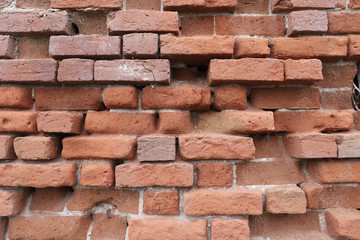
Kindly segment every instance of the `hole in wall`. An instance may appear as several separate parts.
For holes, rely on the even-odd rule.
[[[355,110],[358,111],[360,110],[360,84],[359,86],[360,80],[360,70],[359,72],[360,67],[360,63],[357,63],[358,71],[358,72],[355,76],[353,80],[353,86],[352,99],[352,103]]]
[[[79,30],[78,26],[74,23],[72,23],[72,24],[74,31],[75,34],[79,34]]]

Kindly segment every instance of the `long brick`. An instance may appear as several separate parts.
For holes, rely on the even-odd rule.
[[[155,133],[156,129],[156,118],[155,114],[151,113],[124,113],[110,112],[105,111],[101,112],[88,112],[85,121],[85,131],[92,133],[110,133],[133,134],[138,134],[138,135]]]
[[[163,3],[164,10],[176,11],[181,12],[207,12],[205,13],[214,12],[234,12],[237,2],[236,0],[224,0],[214,1],[192,0],[179,1],[175,0],[165,0]]]
[[[126,9],[128,10],[135,9],[152,10],[161,10],[161,1],[157,0],[127,0],[126,5]]]
[[[268,83],[280,83],[284,81],[284,65],[283,61],[275,59],[264,59],[246,58],[235,60],[231,59],[223,60],[211,60],[209,65],[208,80],[210,85],[215,85],[231,83],[251,84]]]
[[[114,181],[115,181],[114,177],[115,175],[114,166],[112,163],[98,164],[93,164],[89,163],[91,164],[82,164],[81,169],[81,176],[80,183],[82,186],[103,187],[109,187],[114,186]]]
[[[317,59],[303,60],[293,60],[289,59],[284,61],[285,65],[285,83],[295,83],[308,84],[312,84],[315,82],[323,80],[322,69],[322,63],[321,61]]]
[[[91,231],[91,238],[95,240],[108,239],[125,239],[126,237],[127,225],[127,217],[125,216],[111,215],[111,217],[110,218],[108,214],[102,213],[97,213],[94,220],[93,227]]]
[[[230,163],[225,163],[221,162],[217,163],[209,162],[210,163],[204,162],[200,163],[196,163],[197,170],[197,186],[200,187],[231,187],[233,182],[233,165]]]
[[[148,190],[144,192],[143,201],[143,211],[145,214],[152,215],[178,215],[179,213],[179,193],[177,190],[161,191],[154,191]]]
[[[39,136],[27,136],[25,137],[18,137],[14,139],[14,146],[15,152],[19,159],[26,160],[48,160],[55,159],[59,154],[60,148],[60,144],[59,139],[55,137]]]
[[[258,38],[244,38],[240,37],[235,39],[235,50],[234,54],[235,58],[241,58],[248,57],[252,58],[261,57],[266,57],[270,56],[269,40],[268,39]]]
[[[15,58],[15,40],[13,37],[9,36],[0,36],[0,58],[4,58],[6,59],[11,58]]]
[[[29,190],[1,190],[0,193],[0,216],[10,216],[15,215],[21,212],[25,206],[27,201],[28,196],[30,192]]]
[[[78,134],[80,134],[82,128],[83,122],[83,116],[73,113],[61,111],[47,111],[45,112],[39,112],[37,119],[37,127],[39,132],[52,133]]]
[[[0,138],[0,158],[1,160],[5,160],[16,159],[16,153],[15,155],[13,144],[14,136],[8,135],[1,135]]]
[[[216,215],[261,215],[263,210],[262,201],[262,194],[260,190],[253,190],[246,188],[236,188],[238,189],[226,190],[216,190],[202,189],[189,191],[184,193],[184,211],[185,215],[193,216]]]
[[[58,72],[57,79],[60,83],[72,85],[70,84],[83,84],[94,83],[94,78],[93,74],[94,70],[94,61],[89,59],[66,59],[60,62]]]
[[[5,87],[0,87],[0,107],[7,108],[20,108],[29,109],[33,107],[32,89],[30,88],[16,87],[3,86]]]
[[[346,0],[316,0],[318,1],[310,0],[312,1],[304,0],[289,0],[285,1],[281,0],[275,0],[273,1],[272,2],[272,11],[275,12],[289,11],[305,9],[328,9],[341,8],[345,8],[346,6]]]
[[[44,13],[40,12],[18,12],[0,12],[0,34],[23,35],[55,35],[64,34],[69,35],[73,33],[74,31],[67,12],[63,11],[57,12],[48,12]]]
[[[159,83],[168,84],[170,83],[170,62],[167,60],[160,59],[162,60],[125,60],[103,61],[95,61],[94,77],[98,83],[130,83],[139,85],[143,85]]]
[[[251,138],[245,137],[236,136],[216,135],[182,135],[178,137],[179,141],[179,150],[182,157],[187,160],[195,160],[218,159],[253,159],[255,152],[255,147]]]
[[[360,225],[360,211],[355,209],[339,208],[334,209],[330,209],[326,211],[325,216],[326,221],[327,229],[330,235],[337,238],[346,239],[359,239],[360,234],[360,230],[358,226]]]
[[[116,34],[120,34],[138,32],[145,32],[168,33],[173,33],[177,34],[179,29],[178,24],[178,12],[167,12],[142,10],[128,10],[126,11],[119,11],[114,14],[110,15],[108,21],[108,26],[109,34],[113,35]]]
[[[62,0],[52,0],[51,3],[51,8],[66,9],[72,9],[91,8],[112,9],[121,9],[122,7],[122,3],[124,3],[120,0],[90,0],[82,1]]]
[[[247,240],[249,239],[250,232],[248,224],[248,219],[243,218],[231,219],[224,219],[216,218],[211,221],[211,239],[214,240],[228,239]]]
[[[57,61],[49,59],[40,59],[32,60],[24,59],[22,60],[0,60],[0,69],[3,69],[0,73],[0,82],[13,83],[20,83],[24,84],[28,83],[33,84],[56,84]]]
[[[116,187],[149,187],[153,186],[174,187],[193,187],[193,179],[194,171],[193,164],[187,163],[154,164],[135,164],[125,164],[117,166],[115,172],[115,179]]]
[[[0,132],[13,133],[37,133],[37,126],[36,122],[37,116],[37,112],[12,111],[0,111]]]
[[[328,33],[333,34],[339,34],[356,33],[360,33],[360,26],[359,28],[360,20],[360,13],[356,12],[342,12],[338,13],[332,12],[334,13],[328,13],[329,27]],[[347,24],[350,23],[352,24]]]
[[[70,163],[48,163],[44,164],[0,164],[0,175],[2,176],[0,180],[0,186],[6,186],[15,187],[19,186],[26,187],[32,187],[39,188],[52,187],[71,186],[75,185],[77,180],[76,173],[77,168],[76,164]]]
[[[288,19],[288,24],[287,35],[290,36],[301,33],[301,34],[312,33],[310,34],[316,33],[318,34],[327,32],[328,28],[328,20],[327,13],[324,11],[294,11],[289,14]]]
[[[323,69],[323,80],[317,83],[321,87],[327,88],[346,87],[352,87],[354,78],[357,73],[358,70],[356,64],[348,64],[350,65],[338,66],[324,66]],[[351,35],[349,38],[349,48],[351,48]],[[352,50],[349,50],[349,54],[351,54],[350,51]]]
[[[339,134],[336,139],[338,146],[338,157],[341,158],[356,158],[360,157],[360,145],[359,141],[360,137],[360,134],[354,133],[352,134]]]

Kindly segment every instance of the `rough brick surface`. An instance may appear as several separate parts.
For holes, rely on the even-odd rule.
[[[293,0],[285,1],[279,0],[276,0],[272,1],[272,11],[274,12],[285,11],[289,11],[303,9],[326,9],[341,8],[345,8],[346,6],[346,0],[322,0],[316,1],[310,0],[312,1],[302,0]]]
[[[318,85],[325,88],[340,87],[352,87],[354,78],[357,72],[357,68],[355,64],[348,64],[350,65],[334,66],[324,66],[323,69],[323,80],[319,82],[318,81]],[[351,47],[351,37],[349,37],[350,45]],[[349,55],[351,52],[351,50],[349,50]]]
[[[51,3],[51,8],[68,9],[90,8],[94,8],[115,9],[121,9],[122,7],[122,3],[124,3],[120,0],[92,0],[82,1],[62,0],[52,0]]]
[[[6,217],[1,217],[0,220],[0,238],[1,240],[5,240],[6,232],[7,234],[8,218]]]
[[[360,231],[358,227],[360,223],[360,214],[359,210],[342,208],[336,208],[334,209],[330,209],[326,211],[325,215],[327,227],[329,234],[333,236],[333,237],[351,239],[358,239],[360,235]]]
[[[62,212],[66,204],[67,198],[69,192],[69,188],[36,188],[34,193],[33,194],[31,199],[31,203],[29,207],[30,210],[46,211],[57,212]]]
[[[236,38],[235,41],[235,53],[234,51],[235,58],[243,58],[248,57],[252,58],[257,57],[265,57],[270,56],[269,40],[267,39],[255,38]]]
[[[0,8],[4,8],[9,6],[10,4],[11,6],[12,0],[5,0],[0,3]]]
[[[355,35],[349,35],[349,58],[347,59],[352,60],[359,60],[360,54],[359,47],[360,43],[360,39],[359,36]]]
[[[167,136],[153,136],[142,136],[137,139],[137,159],[140,161],[170,161],[175,160],[176,150],[176,141],[175,137]]]
[[[57,79],[60,83],[67,84],[82,84],[93,83],[94,78],[93,75],[94,62],[93,60],[81,59],[66,59],[60,62],[58,72]]]
[[[32,108],[33,104],[32,92],[30,88],[15,87],[11,87],[3,86],[5,87],[0,87],[0,107],[7,108],[21,108],[28,109]]]
[[[214,35],[214,16],[183,16],[180,18],[181,32],[181,36],[210,36]]]
[[[233,165],[229,163],[198,163],[196,164],[197,168],[197,186],[202,187],[231,187],[232,185],[234,176],[233,175]]]
[[[250,14],[268,14],[269,12],[269,0],[261,0],[255,1],[239,0],[241,1],[237,1],[236,12],[236,13],[243,14],[241,13]]]
[[[336,139],[338,146],[338,154],[339,158],[356,158],[360,156],[360,148],[359,141],[360,135],[356,133],[352,134],[339,134]]]
[[[0,36],[0,58],[15,58],[15,40],[13,37],[9,36]]]
[[[123,36],[123,53],[125,58],[157,58],[158,56],[158,44],[159,38],[157,34],[151,33],[135,33],[133,34],[127,34]]]
[[[159,112],[159,116],[158,127],[160,132],[166,134],[183,134],[192,132],[194,129],[194,125],[190,114],[186,112]]]
[[[17,49],[18,47],[17,54],[19,59],[46,59],[51,58],[50,54],[49,53],[49,38],[44,37],[46,38],[19,38],[17,42]]]
[[[166,10],[182,12],[223,12],[225,11],[234,12],[236,5],[237,1],[235,0],[224,0],[214,1],[192,0],[184,0],[180,1],[174,0],[165,0],[163,3],[165,11]]]
[[[80,183],[82,186],[103,187],[110,187],[114,185],[114,168],[113,164],[109,163],[110,164],[82,164],[81,171],[81,176]]]
[[[45,112],[39,112],[37,118],[37,127],[39,132],[52,133],[77,134],[79,134],[81,131],[83,123],[83,116],[78,114],[59,111],[47,111]]]
[[[345,109],[351,110],[353,109],[352,96],[352,90],[350,89],[343,90],[337,89],[336,91],[328,90],[330,91],[322,90],[320,94],[321,107],[324,109],[330,109],[337,110],[335,109],[342,110],[347,110]]]
[[[15,159],[16,157],[14,150],[13,143],[14,137],[9,135],[1,135],[0,138],[0,159],[3,160],[7,159],[7,160],[11,159]]]
[[[146,191],[144,192],[143,201],[143,212],[148,215],[178,215],[179,213],[179,193],[176,189],[171,191]]]
[[[335,13],[328,13],[329,25],[329,31],[327,31],[331,34],[335,34],[354,33],[360,33],[360,26],[359,28],[360,20],[359,22],[360,13],[354,12],[345,12],[337,13],[333,12]],[[349,22],[353,23],[350,25],[345,23],[349,23]]]
[[[113,87],[104,89],[103,94],[103,101],[106,107],[110,109],[137,109],[138,107],[138,94],[139,96],[138,90],[134,87],[129,87],[124,86],[120,87]]]
[[[294,11],[289,14],[288,21],[288,27],[287,34],[288,36],[295,35],[301,33],[301,34],[306,33],[322,33],[327,32],[328,28],[328,20],[327,13],[324,11]]]
[[[106,239],[110,240],[121,239],[125,239],[127,226],[127,218],[123,216],[111,215],[106,214],[102,213],[99,213],[95,215],[93,226],[93,227],[91,231],[91,238],[95,240],[99,240]]]
[[[4,132],[6,133],[10,132],[15,133],[37,133],[37,123],[36,125],[37,113],[35,112],[13,111],[0,111],[0,132]]]
[[[126,8],[129,10],[134,9],[151,10],[157,10],[159,11],[161,7],[161,1],[159,0],[127,0],[126,3]]]
[[[214,240],[228,239],[229,240],[248,240],[249,238],[250,233],[247,219],[213,219],[211,223],[211,239]]]
[[[322,69],[322,62],[319,60],[315,59],[312,59],[308,60],[286,60],[285,63],[285,81],[289,83],[308,83],[312,84],[312,82],[319,81],[323,80]]]
[[[0,216],[10,216],[15,215],[21,212],[25,206],[29,192],[28,190],[3,190],[1,191],[0,192]]]
[[[53,159],[57,157],[59,153],[60,145],[58,138],[54,137],[38,136],[29,136],[27,137],[18,137],[14,139],[14,146],[15,152],[19,159],[26,160],[49,160]]]
[[[21,8],[25,9],[27,8],[42,9],[46,10],[50,8],[51,2],[51,0],[20,0],[16,1],[16,6],[17,8]]]
[[[247,106],[247,96],[246,89],[236,86],[227,86],[225,87],[219,87],[214,90],[213,103],[213,107],[218,110],[232,109],[239,110],[245,110]]]

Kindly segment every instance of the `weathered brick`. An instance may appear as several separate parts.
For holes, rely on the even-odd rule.
[[[65,58],[78,57],[93,58],[97,59],[102,58],[120,58],[121,54],[121,38],[116,36],[99,36],[95,35],[91,36],[85,35],[79,35],[75,36],[51,36],[50,39],[49,54],[54,58]]]
[[[158,128],[160,133],[167,134],[183,134],[192,132],[194,130],[194,126],[193,121],[191,117],[191,114],[186,112],[159,112]]]
[[[0,34],[23,35],[37,35],[55,35],[64,34],[69,35],[73,33],[74,31],[67,12],[63,11],[55,12],[24,12],[21,11],[17,12],[0,12]]]
[[[110,112],[104,111],[102,112],[88,112],[85,121],[85,130],[90,133],[111,133],[132,134],[141,135],[154,133],[156,130],[156,118],[155,114],[151,113],[124,113]]]
[[[17,41],[17,49],[18,47],[17,54],[19,59],[46,59],[51,58],[50,54],[49,53],[49,38],[44,37],[46,38],[18,38]]]
[[[282,186],[267,188],[265,191],[265,199],[266,211],[270,213],[277,214],[302,214],[306,213],[306,201],[305,194],[299,187],[291,185],[292,186]]]
[[[360,144],[359,140],[360,138],[360,134],[354,133],[352,134],[339,134],[336,139],[336,141],[338,145],[338,157],[341,158],[356,158],[360,157]]]
[[[55,137],[39,136],[27,136],[25,137],[18,137],[14,139],[14,146],[15,152],[19,159],[26,160],[47,160],[54,159],[58,156],[60,148],[60,144],[59,139]]]
[[[159,39],[158,34],[150,33],[135,33],[131,34],[127,34],[123,36],[123,53],[125,58],[158,58],[158,47]]]
[[[0,132],[10,133],[37,133],[37,126],[36,122],[37,116],[37,112],[12,111],[0,111]]]
[[[208,76],[208,80],[210,85],[215,85],[231,83],[251,84],[268,83],[280,83],[284,81],[284,65],[283,61],[275,59],[264,59],[246,58],[244,59],[239,59],[235,60],[231,59],[223,60],[217,60],[215,59],[210,61]]]
[[[275,134],[277,135],[271,135],[268,134],[264,135],[256,135],[252,136],[256,150],[255,155],[255,159],[268,158],[279,159],[283,158],[287,156],[285,149],[282,142],[282,136]]]
[[[21,212],[25,206],[27,201],[28,196],[30,192],[29,190],[1,190],[0,193],[0,216],[10,216],[15,215]]]
[[[214,92],[213,101],[213,107],[218,110],[234,109],[237,110],[245,110],[247,106],[247,96],[246,89],[241,87],[235,86],[226,86],[224,87],[219,87],[215,88]]]
[[[349,4],[348,5],[349,8],[356,9],[360,8],[360,4],[359,0],[350,0]]]
[[[62,154],[63,158],[68,159],[131,159],[134,157],[135,153],[136,138],[128,136],[104,135],[99,135],[95,136],[79,136],[64,138],[62,142],[63,144]]]
[[[7,160],[16,159],[16,156],[14,150],[13,144],[14,136],[6,135],[0,135],[0,159],[3,160]]]
[[[156,10],[160,11],[161,9],[161,1],[159,0],[127,0],[126,3],[126,9],[129,10],[135,9],[150,10]]]
[[[178,28],[178,12],[169,12],[141,10],[128,10],[126,11],[119,11],[109,16],[108,21],[108,26],[109,34],[113,35],[116,34],[122,34],[134,32],[145,32],[168,33],[173,33],[177,34],[179,29]]]
[[[39,132],[52,133],[78,134],[80,134],[82,127],[84,119],[81,115],[73,113],[60,111],[47,111],[45,112],[39,112],[37,119],[37,127]]]
[[[129,239],[144,239],[151,240],[166,239],[181,240],[185,239],[200,240],[207,240],[207,233],[206,220],[189,220],[170,218],[135,218],[131,217],[129,221],[128,233]]]
[[[160,109],[178,109],[182,110],[203,111],[209,110],[211,102],[211,92],[209,88],[196,87],[186,86],[188,87],[156,86],[157,87],[148,86],[143,89],[141,97],[142,109],[148,110],[151,109],[159,110]]]
[[[41,110],[100,110],[104,108],[102,103],[101,92],[101,88],[37,88],[34,90],[35,100],[35,105],[36,109]]]
[[[94,67],[94,62],[93,60],[83,59],[66,59],[60,62],[58,72],[57,79],[60,83],[65,84],[83,84],[94,83],[93,71]]]
[[[13,37],[9,36],[0,36],[0,58],[15,58],[15,40]]]
[[[57,61],[49,59],[44,59],[28,60],[22,59],[24,60],[0,60],[0,69],[3,69],[0,73],[0,82],[12,83],[39,84],[56,84]]]
[[[159,60],[125,60],[103,61],[95,61],[94,77],[98,83],[130,83],[138,85],[145,85],[159,83],[166,84],[170,84],[170,61],[163,59]]]
[[[345,8],[346,6],[346,0],[316,0],[318,1],[310,0],[312,1],[304,0],[291,0],[285,1],[279,0],[275,0],[273,1],[272,2],[272,11],[275,12],[289,11],[305,9],[328,9],[341,8]]]
[[[289,59],[284,61],[285,65],[285,83],[298,83],[311,84],[314,82],[323,80],[322,69],[322,63],[321,61],[317,59],[303,60],[293,60]]]
[[[233,178],[233,165],[230,163],[198,163],[196,164],[197,168],[197,186],[200,187],[230,187],[232,186]]]
[[[120,189],[91,189],[75,188],[73,194],[66,207],[70,211],[85,211],[89,210],[95,206],[100,203],[105,203],[110,204],[116,206],[117,210],[121,212],[132,213],[136,214],[138,211],[139,194],[137,191],[133,191]]]
[[[20,108],[29,109],[33,107],[32,89],[30,88],[17,87],[3,86],[5,87],[0,87],[0,107],[5,108]]]
[[[289,14],[288,19],[288,24],[287,35],[290,36],[298,34],[311,33],[311,34],[316,33],[318,34],[327,32],[328,28],[328,21],[327,12],[323,11],[294,11]]]
[[[177,190],[163,191],[152,191],[148,190],[144,192],[143,201],[143,212],[148,215],[178,215],[179,213],[179,193]]]
[[[213,189],[202,189],[189,191],[184,193],[184,209],[185,215],[193,216],[216,215],[261,215],[263,210],[262,201],[262,194],[260,190],[253,190],[246,188],[237,188],[229,190]]]
[[[69,14],[72,21],[77,27],[79,32],[79,34],[88,35],[102,35],[107,36],[107,19],[108,11],[69,11]]]
[[[211,221],[211,239],[214,240],[220,240],[224,239],[233,240],[249,240],[250,232],[248,224],[248,219],[242,218],[244,219],[216,219],[216,218]]]
[[[126,235],[127,223],[127,219],[125,216],[111,215],[110,216],[106,214],[102,213],[97,213],[94,220],[93,227],[91,231],[91,239],[96,240],[100,240],[105,239],[110,240],[121,239],[125,239]]]
[[[360,13],[356,12],[343,12],[337,13],[333,12],[328,14],[329,28],[328,32],[331,34],[337,34],[356,33],[360,33],[360,26],[359,28],[360,22]]]
[[[353,109],[352,96],[353,92],[351,89],[347,90],[343,90],[337,89],[335,91],[331,90],[327,91],[323,89],[321,90],[320,97],[321,105],[322,109],[341,110],[347,110],[345,109],[351,110]]]
[[[181,36],[210,36],[214,35],[214,16],[183,16],[180,18],[181,32]]]
[[[194,173],[193,164],[179,162],[181,163],[159,164],[125,164],[117,166],[115,172],[115,177],[116,187],[149,187],[153,186],[176,187],[189,187],[193,186],[193,177]]]
[[[330,235],[337,238],[345,239],[359,239],[360,234],[360,230],[358,226],[360,225],[360,211],[355,209],[341,208],[336,208],[334,209],[330,209],[326,211],[325,216],[326,221],[327,229]]]
[[[72,186],[76,184],[77,179],[76,174],[77,166],[73,163],[47,163],[43,164],[0,164],[0,175],[2,176],[0,180],[0,186],[6,186],[15,187],[19,186],[40,188],[51,187]]]
[[[31,203],[29,207],[30,210],[34,211],[44,211],[61,212],[63,211],[66,204],[67,198],[67,196],[70,191],[68,188],[36,188],[34,193],[33,194],[31,199]]]
[[[348,60],[359,60],[360,58],[360,53],[359,49],[360,45],[360,37],[357,35],[350,35],[348,36],[349,40],[349,47]],[[353,73],[352,75],[354,75]]]
[[[4,1],[0,2],[0,8],[5,8],[9,6],[10,6],[13,1],[14,0],[2,0]]]
[[[241,14],[269,14],[269,4],[270,0],[238,0],[237,3],[236,9],[236,13]]]
[[[109,163],[110,164],[82,164],[81,171],[81,175],[80,184],[83,186],[104,187],[110,187],[114,185],[114,168],[113,164]]]
[[[16,3],[16,8],[20,8],[27,9],[27,8],[34,9],[41,9],[45,10],[49,9],[51,4],[51,0],[17,0]]]
[[[110,109],[138,109],[138,91],[135,87],[127,86],[122,86],[120,87],[112,87],[104,89],[103,94],[103,101],[106,107]]]
[[[205,13],[214,12],[234,12],[236,6],[237,0],[222,0],[214,1],[192,0],[185,0],[181,1],[173,0],[165,0],[163,3],[164,10],[176,11],[181,12],[207,12]]]
[[[350,65],[336,66],[323,66],[323,80],[317,83],[321,87],[327,88],[346,87],[352,87],[354,77],[355,77],[358,70],[356,65],[354,64],[348,64]],[[351,38],[349,38],[350,44],[351,42]]]
[[[51,0],[51,8],[68,9],[72,9],[91,8],[112,9],[121,9],[123,1],[119,0],[90,0],[82,1],[62,0]]]
[[[209,112],[198,115],[198,129],[204,132],[217,133],[232,134],[255,133],[262,133],[271,132],[275,129],[274,126],[274,120],[273,113],[268,111],[231,111],[223,112]],[[228,124],[223,124],[225,122]]]
[[[179,150],[181,155],[184,159],[191,160],[219,159],[253,159],[255,152],[255,147],[251,138],[247,137],[234,136],[220,135],[200,135],[183,135],[179,136]]]
[[[5,240],[6,232],[7,234],[8,218],[6,217],[1,217],[0,220],[0,240]],[[1,8],[1,4],[0,6]]]
[[[252,58],[261,57],[266,57],[270,56],[269,40],[268,39],[258,38],[236,38],[235,41],[235,50],[234,54],[235,58],[243,58],[248,57]]]
[[[171,161],[175,160],[176,154],[176,141],[175,137],[169,136],[161,136],[151,135],[149,136],[142,136],[137,139],[137,158],[140,162],[143,161]]]

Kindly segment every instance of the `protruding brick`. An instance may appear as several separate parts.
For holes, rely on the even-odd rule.
[[[5,87],[0,87],[0,107],[7,108],[20,108],[29,109],[33,107],[32,89],[30,88],[15,87],[3,86]]]
[[[0,175],[2,176],[0,179],[0,186],[18,187],[18,186],[39,188],[52,187],[71,186],[75,185],[77,180],[76,173],[77,168],[76,164],[72,163],[48,163],[44,164],[0,164]]]
[[[249,240],[250,232],[248,224],[248,219],[242,218],[244,219],[213,219],[211,222],[211,239],[214,240],[220,240],[224,239],[233,240]]]
[[[193,187],[193,177],[194,173],[193,164],[187,163],[172,163],[170,164],[128,164],[118,165],[115,170],[116,178],[116,187],[149,187],[153,186],[174,187]]]
[[[23,60],[0,60],[0,69],[3,69],[0,73],[0,82],[11,83],[34,84],[56,84],[57,61],[49,59],[39,59],[33,60],[25,59]]]
[[[80,184],[83,186],[104,187],[110,187],[114,185],[114,177],[115,173],[114,172],[114,168],[113,164],[109,163],[110,164],[82,164],[81,171],[81,175]]]
[[[13,37],[9,36],[0,36],[0,58],[15,58],[15,40]]]
[[[216,215],[261,215],[263,210],[262,201],[262,194],[260,190],[253,190],[246,188],[238,188],[236,189],[227,190],[213,189],[202,189],[189,191],[184,193],[184,209],[185,215],[193,216]]]
[[[164,59],[158,60],[125,60],[103,61],[96,61],[95,65],[94,74],[95,80],[99,83],[129,83],[139,85],[145,85],[159,83],[165,84],[169,84],[170,80],[170,62]]]
[[[67,196],[70,191],[70,189],[66,188],[37,188],[33,194],[32,196],[31,203],[29,207],[30,210],[34,211],[42,211],[61,212],[63,211],[66,204],[67,198]]]
[[[239,59],[235,60],[231,59],[223,60],[217,60],[215,59],[210,61],[208,76],[208,80],[210,85],[215,85],[231,83],[251,84],[268,83],[278,83],[284,81],[284,65],[283,61],[275,59],[264,59],[246,58],[244,59]]]
[[[185,159],[190,160],[222,159],[254,159],[255,149],[253,142],[251,138],[247,137],[220,135],[180,135],[179,138],[179,148],[181,156]]]
[[[272,132],[274,129],[274,118],[272,112],[264,111],[229,111],[227,112],[209,112],[198,115],[198,129],[204,132],[232,134],[255,133],[261,133]],[[225,122],[228,124],[223,124]]]
[[[60,145],[58,138],[54,137],[38,136],[28,136],[24,137],[19,137],[15,138],[14,142],[14,146],[15,152],[19,159],[26,160],[48,160],[53,159],[57,157],[59,153]]]
[[[160,11],[161,9],[161,1],[159,0],[127,0],[126,3],[126,9],[129,10],[135,9],[148,10],[156,10]]]
[[[284,61],[285,63],[285,83],[300,83],[311,84],[314,82],[323,80],[322,69],[322,63],[321,61],[317,59],[303,60],[293,60],[289,59]]]
[[[45,10],[50,9],[51,1],[52,0],[36,0],[38,1],[30,0],[17,0],[16,3],[16,8],[21,8],[26,9],[30,8],[31,9],[41,9]]]
[[[160,86],[152,87],[150,86],[143,89],[141,98],[142,104],[142,109],[148,110],[151,109],[159,110],[160,109],[177,109],[184,110],[201,111],[205,111],[210,108],[211,100],[211,93],[210,89],[206,88],[196,87],[174,87]]]
[[[177,190],[165,191],[152,191],[148,190],[144,192],[143,201],[143,211],[145,214],[152,215],[178,215],[179,213],[179,193]]]
[[[112,87],[104,89],[103,94],[103,101],[106,107],[110,109],[138,109],[138,90],[134,87],[120,86],[122,87]]]
[[[207,12],[205,13],[214,12],[234,12],[235,10],[236,5],[237,1],[235,0],[223,0],[213,1],[191,0],[185,0],[181,1],[173,0],[166,0],[163,2],[164,10],[176,11],[181,12]]]
[[[137,159],[140,161],[171,161],[175,160],[176,150],[176,141],[175,137],[169,136],[159,136],[153,135],[155,136],[149,135],[151,136],[142,136],[137,139]]]
[[[280,186],[278,187],[267,188],[265,191],[265,197],[266,211],[270,213],[277,214],[302,214],[306,213],[306,201],[305,194],[299,187],[295,186]]]
[[[27,201],[28,196],[30,192],[29,190],[1,190],[0,193],[0,216],[10,216],[15,215],[21,212],[25,206]]]
[[[127,217],[125,216],[121,216],[101,213],[97,213],[94,220],[93,227],[91,231],[91,239],[96,240],[100,240],[104,239],[111,240],[121,239],[125,239],[126,235],[127,223]]]
[[[232,185],[234,176],[233,175],[233,165],[230,163],[198,163],[196,164],[197,168],[197,186],[200,187],[231,187]]]
[[[326,89],[322,89],[320,96],[321,105],[322,109],[340,110],[344,110],[349,109],[347,110],[353,109],[352,96],[353,92],[352,89],[343,90],[337,89],[335,91],[331,89],[332,90],[327,91]]]
[[[235,86],[224,86],[226,87],[221,87],[215,88],[215,90],[213,98],[213,107],[218,110],[234,109],[239,110],[245,110],[247,106],[247,96],[246,89],[241,87]]]
[[[66,59],[60,62],[58,72],[57,79],[60,83],[67,84],[84,84],[93,83],[94,81],[93,72],[94,66],[94,62],[93,60],[83,59]]]
[[[328,9],[341,8],[345,8],[346,6],[346,0],[320,0],[316,1],[300,0],[289,0],[285,1],[279,0],[275,0],[273,1],[272,2],[272,11],[275,12],[291,11],[305,9]]]
[[[192,132],[194,129],[194,125],[190,113],[184,112],[159,112],[159,119],[158,124],[159,132],[163,133],[164,134],[183,134]]]
[[[128,233],[129,239],[144,239],[151,240],[166,239],[181,240],[185,239],[200,240],[207,240],[207,233],[206,220],[191,220],[164,218],[135,218],[131,217],[129,221],[129,228]]]
[[[183,16],[180,18],[181,32],[181,36],[213,36],[214,34],[214,16]]]
[[[68,58],[72,57],[99,58],[120,58],[121,52],[121,38],[116,36],[78,35],[74,36],[54,36],[50,37],[50,44],[49,49],[50,55],[54,58]]]
[[[356,12],[330,12],[329,14],[328,12],[329,29],[328,33],[333,34],[337,34],[356,33],[354,34],[360,33],[360,26],[359,28],[360,22],[360,13]],[[347,23],[351,23],[352,24],[347,24]]]
[[[138,135],[149,134],[156,132],[156,118],[155,114],[151,113],[124,113],[110,112],[104,111],[102,112],[88,112],[85,122],[85,130],[90,133],[109,133],[134,134]]]
[[[138,10],[128,10],[126,11],[119,11],[114,14],[110,15],[108,21],[108,30],[111,35],[128,33],[135,32],[145,32],[168,33],[173,33],[177,34],[179,29],[178,28],[178,12],[170,12]]]
[[[353,134],[342,134],[337,136],[336,141],[338,145],[338,157],[341,158],[356,158],[360,157],[360,141],[359,143],[360,138],[360,134],[355,133]]]
[[[158,50],[159,38],[157,34],[151,33],[135,33],[131,34],[127,34],[123,36],[123,53],[125,58],[158,58]]]
[[[51,58],[50,54],[49,53],[49,38],[44,37],[46,38],[18,38],[17,43],[17,49],[18,47],[17,54],[19,59],[47,59]]]
[[[356,64],[348,64],[350,65],[338,66],[324,66],[323,69],[323,80],[317,83],[321,87],[327,88],[346,87],[352,87],[354,78],[356,75],[358,71]],[[349,42],[351,45],[351,37],[349,37]]]
[[[34,90],[35,100],[35,105],[36,109],[41,110],[100,110],[104,108],[102,103],[101,92],[101,88],[37,88]]]
[[[13,142],[14,138],[13,136],[5,135],[0,135],[0,159],[3,160],[7,160],[16,159],[16,156],[14,151]]]
[[[122,7],[122,3],[124,3],[120,0],[90,0],[82,1],[62,0],[51,0],[51,8],[66,9],[72,9],[91,8],[112,9],[121,9]]]
[[[59,111],[48,111],[46,112],[39,112],[37,119],[37,127],[39,132],[52,133],[78,134],[80,134],[82,128],[83,122],[83,116],[74,113]]]
[[[37,126],[36,122],[37,116],[37,112],[12,111],[0,111],[0,132],[10,133],[37,133]]]
[[[346,239],[359,239],[360,233],[359,224],[360,226],[360,211],[355,209],[343,208],[337,208],[333,209],[326,210],[325,217],[326,221],[327,229],[330,235],[337,238]]]
[[[327,32],[328,28],[328,21],[327,12],[323,11],[294,11],[289,14],[288,19],[288,25],[287,35],[290,36],[295,35],[300,33],[302,34],[307,33],[323,33]]]
[[[138,211],[139,194],[137,191],[133,191],[120,189],[93,189],[75,188],[74,193],[68,203],[66,207],[69,211],[85,211],[89,210],[95,206],[100,203],[107,203],[116,206],[117,210],[121,212],[132,213],[136,214]]]
[[[266,57],[270,56],[269,40],[268,39],[256,38],[236,38],[235,41],[235,58],[241,58],[248,57],[252,58],[261,57]]]

